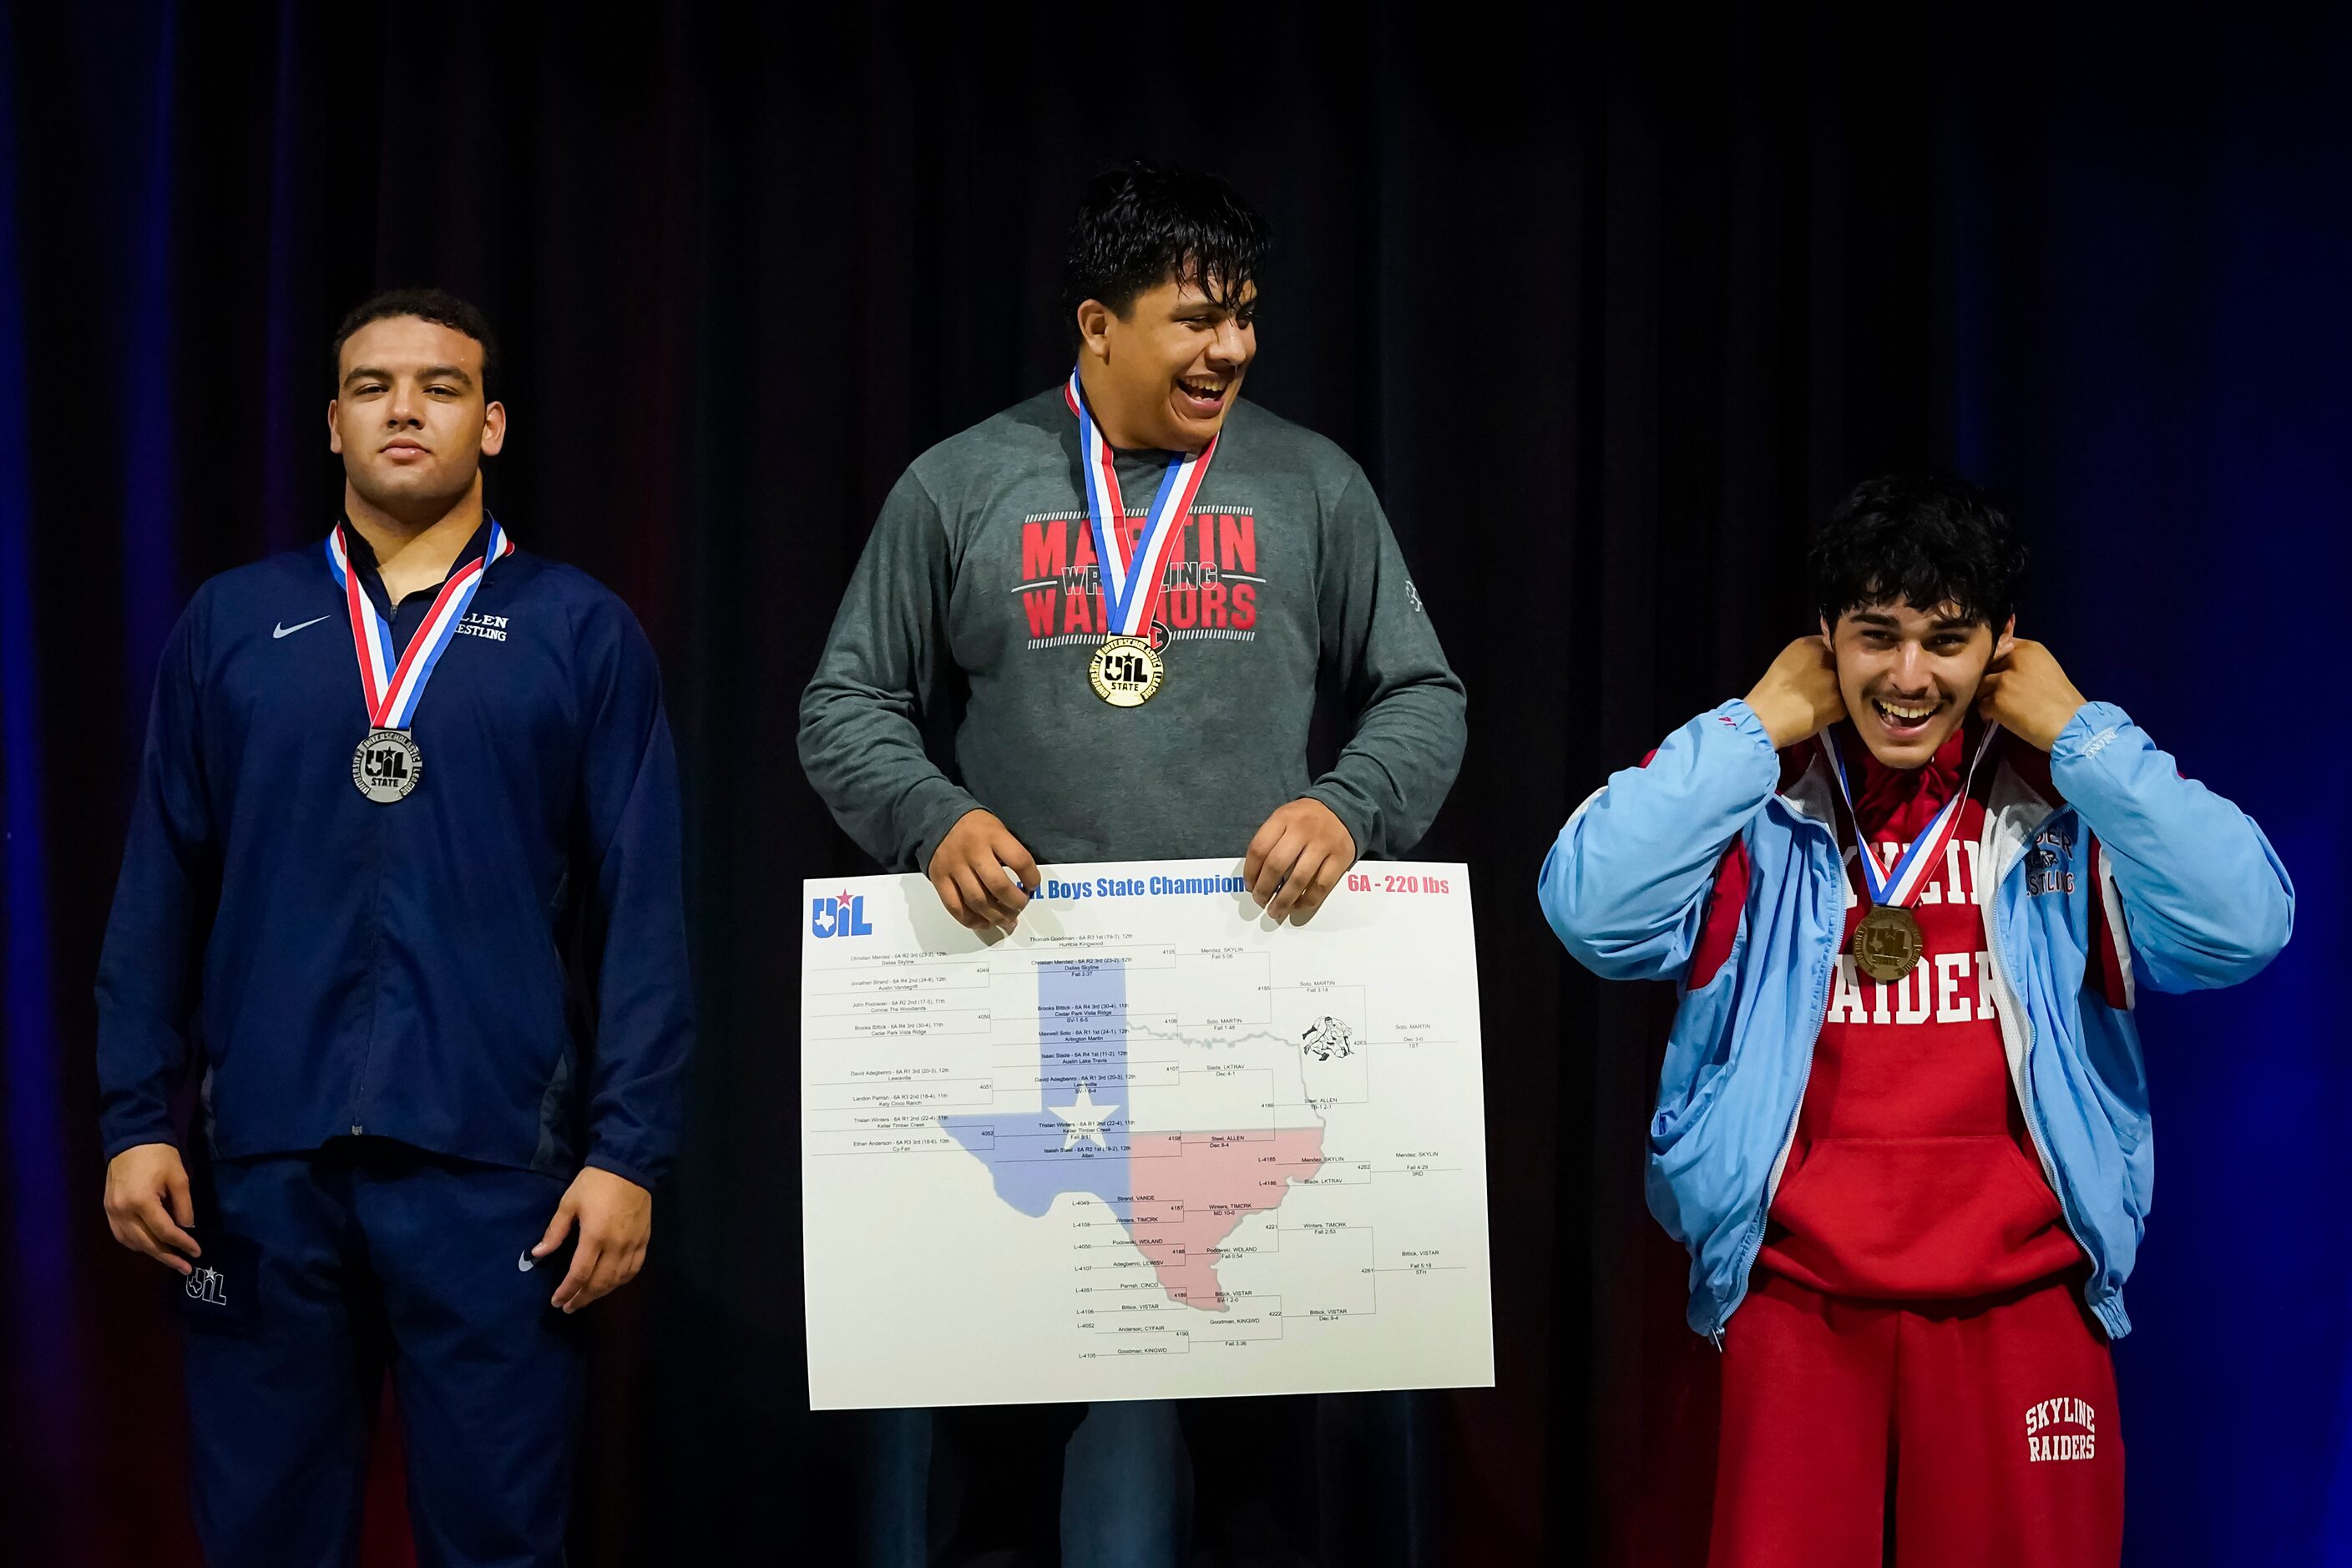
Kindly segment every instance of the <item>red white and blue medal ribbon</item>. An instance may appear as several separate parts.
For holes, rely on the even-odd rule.
[[[1066,400],[1078,421],[1082,481],[1099,567],[1107,635],[1150,639],[1153,616],[1161,593],[1169,552],[1206,474],[1217,445],[1215,437],[1199,453],[1177,455],[1169,464],[1131,552],[1127,544],[1124,505],[1112,449],[1090,415],[1076,367],[1066,387]]]
[[[1955,829],[1962,804],[1968,796],[1977,770],[2000,727],[1988,723],[1961,784],[1924,831],[1892,867],[1882,866],[1855,810],[1845,766],[1834,735],[1824,733],[1821,740],[1849,816],[1854,826],[1858,858],[1871,904],[1900,910],[1914,902]]]
[[[514,551],[514,543],[493,518],[486,552],[451,573],[404,651],[394,649],[391,630],[352,569],[342,523],[331,530],[324,545],[330,568],[343,591],[370,728],[354,755],[352,767],[352,784],[371,801],[384,805],[404,798],[416,788],[424,766],[421,753],[408,730],[425,687],[462,622],[491,563]]]

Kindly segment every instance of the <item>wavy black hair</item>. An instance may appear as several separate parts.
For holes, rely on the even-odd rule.
[[[2027,561],[2026,546],[2008,519],[1978,488],[1963,479],[1937,473],[1890,474],[1862,481],[1817,530],[1808,554],[1820,614],[1833,627],[1842,614],[1867,605],[1898,600],[1924,612],[1955,605],[1963,616],[1998,630],[2009,620]]]
[[[1142,160],[1129,160],[1106,170],[1088,183],[1070,228],[1064,281],[1065,317],[1075,325],[1076,310],[1086,300],[1097,300],[1125,320],[1138,297],[1172,277],[1195,283],[1220,308],[1236,309],[1245,284],[1252,282],[1270,243],[1265,221],[1226,183],[1214,175]]]
[[[486,401],[491,396],[490,386],[498,368],[499,347],[487,315],[472,303],[443,289],[428,288],[405,288],[382,291],[359,303],[344,316],[334,335],[330,348],[331,374],[334,386],[341,388],[341,353],[350,338],[365,326],[379,321],[412,316],[453,330],[476,341],[481,346],[483,357],[483,389]]]

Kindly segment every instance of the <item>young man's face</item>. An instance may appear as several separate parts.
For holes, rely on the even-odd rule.
[[[342,458],[348,482],[364,500],[401,516],[453,503],[472,487],[483,455],[496,455],[503,442],[503,406],[485,400],[482,344],[455,329],[404,315],[372,322],[353,333],[341,350],[338,395],[330,405],[331,446]]]
[[[1965,618],[1952,604],[1926,613],[1900,601],[1863,605],[1842,614],[1833,627],[1822,623],[1834,657],[1840,690],[1850,721],[1877,761],[1891,768],[1912,769],[1925,764],[1964,721],[1973,706],[1981,680],[2001,641],[1985,622]],[[2013,617],[2000,634],[2005,639],[2014,625]]]
[[[1229,309],[1211,301],[1193,280],[1180,285],[1173,277],[1138,297],[1124,319],[1091,300],[1078,313],[1087,350],[1100,358],[1102,401],[1110,406],[1098,411],[1120,441],[1172,450],[1201,451],[1219,433],[1255,351],[1254,318],[1255,285],[1244,284]]]

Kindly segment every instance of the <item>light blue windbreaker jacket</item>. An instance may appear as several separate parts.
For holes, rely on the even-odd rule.
[[[1834,826],[1835,787],[1821,757],[1783,791],[1781,758],[1747,702],[1736,700],[1696,718],[1671,735],[1645,766],[1619,772],[1565,824],[1540,872],[1539,900],[1554,930],[1577,960],[1604,978],[1685,981],[1721,858],[1741,838],[1751,868],[1728,961],[1681,996],[1648,1135],[1647,1199],[1654,1215],[1692,1253],[1690,1326],[1715,1339],[1743,1300],[1793,1136],[1842,936],[1848,885]],[[2287,873],[2258,826],[2232,804],[2188,778],[2117,706],[2091,701],[2065,727],[2049,758],[2054,801],[2002,762],[1991,784],[1979,863],[1988,868],[1987,947],[2011,1079],[2041,1163],[2092,1268],[2084,1298],[2114,1339],[2129,1331],[2120,1289],[2134,1262],[2152,1195],[2153,1154],[2144,1058],[2127,1002],[2137,982],[2168,992],[2228,985],[2255,975],[2289,941],[2294,898]],[[2085,974],[2102,918],[2117,932],[2126,1005],[2117,1009]]]

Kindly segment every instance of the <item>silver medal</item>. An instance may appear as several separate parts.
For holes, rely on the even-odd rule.
[[[352,783],[368,800],[379,804],[393,804],[405,798],[415,790],[422,775],[422,752],[406,729],[373,729],[354,752],[352,767]]]

